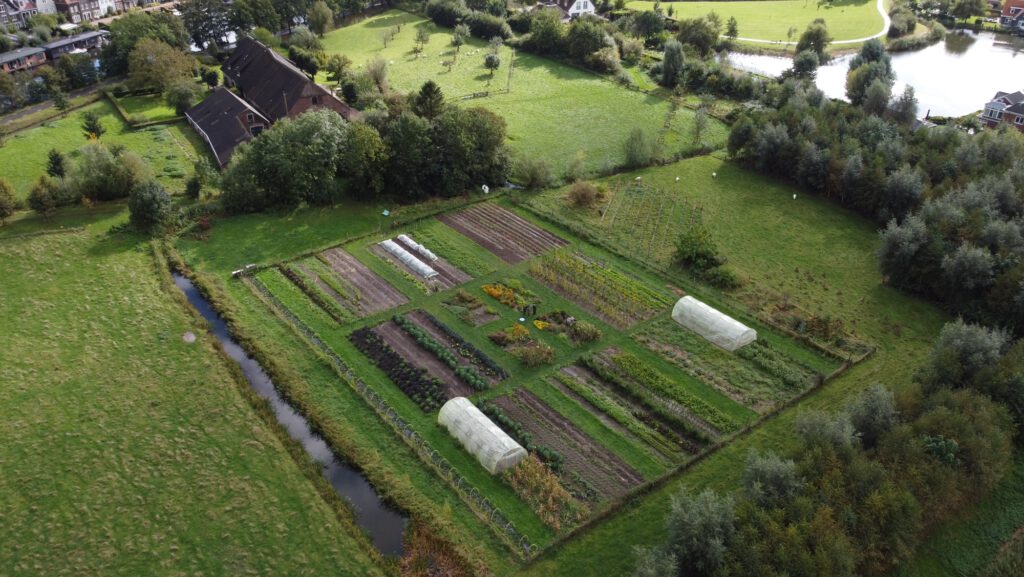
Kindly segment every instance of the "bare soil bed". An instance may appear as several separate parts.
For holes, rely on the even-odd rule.
[[[406,297],[386,281],[360,262],[353,256],[340,248],[334,248],[322,253],[334,271],[360,291],[357,306],[363,316],[386,310],[408,302]]]
[[[410,312],[406,316],[455,353],[461,364],[473,367],[492,385],[499,383],[502,379],[488,371],[488,365],[473,351],[467,351],[463,354],[458,343],[436,325],[429,316],[422,311],[418,310]]]
[[[430,352],[425,350],[410,336],[391,320],[372,329],[398,354],[412,365],[425,370],[433,376],[439,379],[443,385],[447,398],[472,395],[474,391],[455,375],[454,371]]]
[[[494,402],[532,434],[535,442],[558,451],[565,457],[564,467],[566,472],[575,472],[590,483],[603,497],[615,499],[643,482],[643,477],[613,453],[607,449],[537,397],[525,390],[519,389],[514,394],[497,398]]]
[[[457,212],[441,215],[438,219],[510,264],[516,264],[543,253],[548,250],[567,244],[565,240],[532,224],[511,212],[491,203],[480,203]]]

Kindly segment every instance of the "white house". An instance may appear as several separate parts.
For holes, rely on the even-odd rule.
[[[563,13],[563,21],[567,21],[586,14],[595,14],[596,8],[593,0],[547,0],[537,5],[537,8],[559,8]]]

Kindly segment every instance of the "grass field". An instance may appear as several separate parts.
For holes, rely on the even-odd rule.
[[[185,179],[192,171],[192,162],[198,155],[207,154],[207,150],[197,135],[184,123],[156,126],[138,130],[130,129],[107,99],[72,112],[65,117],[10,135],[0,150],[0,163],[3,167],[3,176],[13,184],[18,198],[26,198],[33,184],[45,170],[48,150],[56,149],[68,155],[73,161],[77,156],[77,151],[87,143],[81,129],[83,115],[87,110],[100,113],[102,125],[108,130],[100,140],[107,145],[122,145],[143,157],[151,167],[155,176],[171,191],[184,190]]]
[[[739,37],[773,41],[796,41],[807,25],[817,18],[824,18],[835,41],[848,40],[871,36],[882,30],[883,20],[876,8],[876,0],[836,0],[829,4],[820,5],[814,0],[742,0],[734,1],[662,2],[661,7],[665,12],[672,6],[675,19],[702,17],[713,11],[719,15],[723,22],[734,16],[738,23]],[[627,7],[636,10],[652,10],[655,2],[645,1],[628,2]],[[792,39],[786,38],[791,26],[798,30]]]
[[[549,161],[559,175],[573,161],[578,151],[584,151],[586,168],[594,170],[620,165],[623,161],[623,144],[632,129],[640,127],[652,135],[659,134],[671,109],[670,103],[662,97],[628,90],[592,73],[520,51],[512,59],[512,50],[506,47],[501,50],[502,67],[493,76],[482,66],[487,43],[473,38],[461,50],[450,73],[442,63],[453,58],[450,31],[406,12],[390,11],[381,15],[329,33],[324,40],[326,52],[345,54],[358,66],[378,57],[387,61],[391,86],[403,92],[417,90],[426,80],[435,79],[450,100],[479,92],[505,89],[508,85],[509,62],[514,60],[510,93],[463,101],[463,105],[485,107],[504,117],[508,125],[509,144],[514,151]],[[678,133],[665,141],[675,143],[663,152],[669,156],[692,148],[691,131],[693,112],[683,108],[676,112],[671,131]],[[726,130],[722,123],[712,119],[703,141],[720,147],[725,142]],[[418,57],[413,51],[417,27],[431,31],[424,56]],[[402,25],[400,33],[385,48],[380,34],[398,23]]]
[[[148,94],[144,95],[134,95],[119,97],[118,100],[128,114],[130,118],[138,118],[144,122],[149,122],[167,120],[175,118],[179,116],[176,112],[173,107],[169,106],[161,94]]]
[[[189,315],[157,272],[149,244],[134,236],[105,234],[111,225],[124,220],[124,212],[101,211],[89,213],[99,219],[83,231],[0,241],[0,256],[5,274],[0,289],[0,400],[7,416],[0,424],[0,517],[0,564],[5,575],[98,575],[243,574],[247,573],[381,575],[280,441],[249,406],[197,319]],[[40,220],[15,222],[10,232],[29,232]],[[186,344],[181,336],[190,329],[201,336],[195,344]]]

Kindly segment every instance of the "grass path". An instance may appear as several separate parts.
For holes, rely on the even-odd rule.
[[[106,234],[107,228],[124,219],[124,211],[91,213],[102,218],[80,231],[0,241],[5,280],[0,284],[0,403],[6,412],[0,426],[0,566],[4,575],[225,575],[260,574],[382,576],[307,479],[278,438],[253,411],[197,321],[158,278],[149,244],[138,237]],[[40,223],[55,227],[59,224],[25,220],[11,226],[27,232]],[[186,344],[181,336],[190,329],[201,336],[195,344]]]

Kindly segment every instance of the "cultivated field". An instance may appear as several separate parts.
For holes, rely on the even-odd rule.
[[[11,182],[19,198],[26,198],[38,177],[45,172],[48,150],[55,149],[68,155],[73,162],[87,142],[81,128],[84,112],[95,111],[100,114],[101,122],[107,131],[100,140],[106,145],[122,145],[141,156],[150,166],[155,176],[171,191],[184,189],[185,178],[191,173],[193,160],[207,153],[207,149],[193,130],[183,123],[155,126],[137,130],[131,129],[108,101],[104,100],[70,113],[65,117],[9,135],[0,150],[0,164],[3,168],[2,176]],[[150,110],[146,105],[138,108],[139,112]]]
[[[187,314],[165,272],[158,273],[149,243],[131,235],[106,235],[107,230],[124,219],[123,209],[91,211],[89,229],[20,239],[0,238],[0,259],[5,270],[0,295],[0,400],[6,414],[0,425],[0,566],[4,575],[96,575],[237,574],[251,572],[303,575],[382,575],[289,455],[284,445],[247,403],[227,366],[204,333],[204,323]],[[32,223],[18,222],[3,233],[33,230]],[[49,227],[78,224],[60,215]],[[187,330],[199,335],[192,345],[182,339]]]
[[[655,371],[706,395],[697,397],[741,426],[796,393],[794,374],[829,374],[839,363],[759,325],[768,350],[781,353],[791,371],[769,372],[779,365],[709,349],[674,332],[665,312],[622,332],[538,280],[529,271],[538,256],[512,266],[435,218],[379,232],[379,207],[349,206],[342,210],[305,210],[284,217],[256,216],[217,222],[209,241],[180,240],[185,259],[207,273],[203,277],[236,302],[240,326],[278,361],[296,372],[294,398],[321,416],[330,438],[361,464],[379,487],[400,487],[403,505],[430,515],[451,517],[446,536],[487,563],[497,575],[628,575],[633,557],[621,553],[624,544],[652,545],[662,540],[662,521],[671,495],[681,486],[730,490],[738,486],[743,463],[751,449],[780,448],[791,443],[793,419],[804,407],[835,410],[860,389],[880,381],[898,389],[908,384],[945,318],[934,309],[883,285],[875,266],[876,233],[872,225],[824,201],[799,195],[792,189],[714,158],[698,158],[605,181],[610,190],[639,176],[652,188],[647,203],[657,207],[655,191],[679,191],[680,205],[699,207],[721,250],[747,284],[736,294],[724,294],[699,284],[669,267],[670,248],[645,253],[643,246],[661,247],[642,232],[648,224],[641,217],[616,218],[614,226],[603,225],[598,209],[589,214],[566,206],[564,188],[529,198],[526,207],[571,229],[555,229],[517,210],[518,216],[569,241],[566,248],[603,262],[672,300],[678,287],[750,321],[755,300],[790,303],[806,314],[827,313],[843,320],[847,329],[879,349],[874,355],[787,410],[693,466],[684,475],[636,501],[523,568],[492,528],[486,527],[448,483],[411,451],[351,387],[345,385],[309,344],[286,325],[244,284],[227,280],[230,271],[248,262],[271,264],[330,245],[339,230],[366,237],[343,247],[409,299],[409,303],[345,325],[337,323],[283,275],[274,293],[355,369],[466,481],[491,500],[514,525],[541,548],[561,534],[541,519],[521,494],[487,473],[437,425],[435,413],[425,412],[351,344],[349,337],[356,328],[376,326],[415,309],[429,312],[512,375],[472,397],[490,400],[525,388],[649,481],[686,462],[701,447],[675,435],[639,400],[584,365],[585,357],[601,360],[616,351],[633,355]],[[475,279],[442,293],[427,294],[365,247],[405,231]],[[529,368],[488,337],[522,323],[530,339],[554,350],[552,362]],[[499,285],[521,290],[555,326],[552,332],[518,320],[521,313],[484,290],[484,285]],[[598,341],[579,344],[558,324],[560,311],[587,321],[603,331]],[[683,219],[659,220],[661,242],[672,245]],[[609,506],[607,499],[586,506],[591,513]],[[601,243],[607,250],[592,247],[579,236]],[[657,274],[636,264],[652,265]]]
[[[484,247],[507,263],[516,264],[551,249],[566,244],[563,239],[526,221],[518,216],[492,204],[480,204],[457,212],[440,216],[439,220]]]
[[[462,101],[464,106],[482,106],[495,112],[507,120],[510,148],[527,156],[547,159],[559,174],[574,162],[578,151],[583,151],[585,168],[594,170],[621,165],[624,159],[623,144],[632,129],[640,127],[652,135],[659,134],[669,114],[677,115],[672,129],[683,133],[667,140],[678,143],[664,153],[675,154],[692,148],[691,132],[693,112],[683,107],[673,114],[669,101],[661,97],[628,90],[592,73],[520,51],[513,58],[511,48],[501,48],[502,65],[493,76],[482,66],[488,43],[472,38],[455,56],[450,31],[406,12],[388,11],[381,15],[329,33],[324,40],[326,52],[345,54],[359,66],[375,58],[387,60],[391,86],[403,92],[418,90],[427,79],[436,81],[450,100],[477,93],[507,89],[509,65],[513,66],[510,93]],[[726,131],[722,123],[712,120],[703,139],[704,143],[719,147],[725,143]],[[417,56],[414,52],[416,28],[426,28],[431,34],[423,55]],[[402,31],[385,47],[381,34],[399,23]],[[454,60],[450,70],[443,62]]]
[[[599,511],[619,506],[632,489],[666,474],[755,421],[763,407],[718,386],[736,371],[762,375],[757,360],[721,351],[699,371],[644,346],[639,337],[644,321],[664,321],[664,333],[688,332],[668,318],[680,289],[562,231],[554,231],[513,208],[490,202],[447,213],[405,229],[367,237],[330,250],[258,272],[250,282],[258,292],[273,294],[272,311],[304,334],[317,336],[310,345],[329,355],[339,355],[404,423],[395,432],[404,436],[410,429],[430,443],[429,463],[443,458],[444,479],[458,487],[468,487],[498,506],[509,523],[492,524],[491,531],[501,539],[508,525],[536,551]],[[538,458],[504,476],[491,476],[435,422],[437,411],[446,400],[459,396],[471,397],[488,416]],[[381,253],[378,242],[407,233],[455,270],[474,270],[482,273],[457,285],[430,285],[413,270]],[[347,287],[358,287],[366,300],[370,293],[400,295],[380,302],[362,316],[338,313],[336,307]],[[791,350],[827,366],[831,361],[779,334],[773,337],[791,348],[774,353],[778,365],[800,367]],[[809,369],[790,389],[798,393],[817,383]],[[475,500],[464,495],[464,507],[477,507]]]
[[[719,15],[724,23],[731,17],[735,17],[738,23],[739,37],[769,41],[796,42],[807,25],[817,18],[825,18],[831,36],[838,41],[848,40],[872,36],[882,31],[883,19],[876,9],[877,0],[838,0],[825,4],[809,0],[741,0],[735,1],[661,2],[663,12],[673,7],[675,19],[702,17],[713,11]],[[638,10],[652,10],[655,2],[645,1],[627,2],[627,8]],[[791,26],[798,29],[791,39],[787,35]]]

